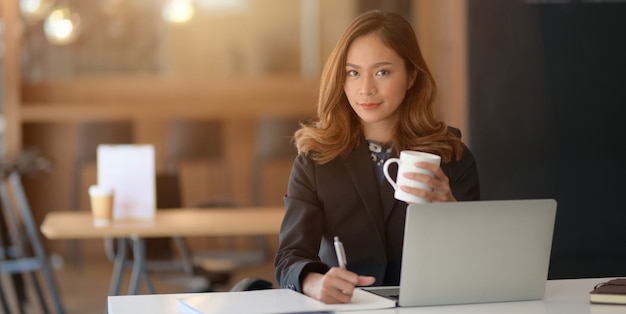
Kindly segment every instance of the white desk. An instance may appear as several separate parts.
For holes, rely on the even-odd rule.
[[[409,313],[432,314],[446,313],[455,314],[501,314],[505,313],[536,314],[626,314],[626,306],[616,305],[603,305],[589,304],[589,293],[596,284],[612,278],[593,278],[588,279],[551,280],[547,282],[545,298],[539,301],[511,302],[429,307],[397,308],[359,312],[348,312],[352,313],[385,314],[398,313],[405,314]],[[177,313],[177,299],[182,297],[196,295],[194,294],[153,294],[151,295],[119,296],[108,296],[108,303],[109,314],[123,314],[146,313],[158,314]]]

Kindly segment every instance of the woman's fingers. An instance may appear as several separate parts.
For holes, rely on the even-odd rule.
[[[414,187],[404,186],[400,186],[401,190],[419,197],[425,199],[430,202],[435,202],[456,201],[451,191],[448,178],[439,166],[429,163],[421,162],[414,164],[418,167],[426,170],[432,173],[432,175],[416,172],[409,172],[403,173],[404,176],[412,180],[418,181],[432,188],[432,190],[427,190]]]
[[[350,303],[355,286],[367,286],[375,283],[375,277],[369,276],[360,276],[350,271],[336,267],[332,267],[326,274],[312,273],[307,275],[303,283],[303,293],[325,303],[333,304],[338,303]]]

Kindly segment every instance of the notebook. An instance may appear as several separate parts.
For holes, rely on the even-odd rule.
[[[363,289],[379,294],[397,296],[397,305],[403,307],[531,300],[542,299],[544,295],[550,257],[557,202],[553,199],[480,201],[422,204],[408,205],[405,227],[401,278],[399,287],[371,287]]]
[[[177,299],[177,313],[182,314],[235,313],[258,314],[272,313],[327,314],[346,311],[358,311],[391,308],[396,306],[394,301],[359,289],[355,289],[350,303],[340,304],[327,304],[290,289],[268,289],[262,290],[231,292],[215,292],[187,294]]]

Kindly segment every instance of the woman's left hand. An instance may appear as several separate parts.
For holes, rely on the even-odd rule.
[[[452,202],[456,200],[451,191],[448,177],[445,175],[440,166],[425,162],[417,162],[414,166],[430,171],[434,176],[416,172],[409,172],[403,173],[404,177],[421,182],[433,188],[431,191],[405,186],[400,186],[401,190],[432,202]]]

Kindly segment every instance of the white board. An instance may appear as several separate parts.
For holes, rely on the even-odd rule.
[[[97,161],[98,185],[114,187],[113,220],[128,219],[150,220],[154,218],[156,206],[155,159],[154,146],[147,144],[124,144],[120,145],[102,144],[98,146]]]

